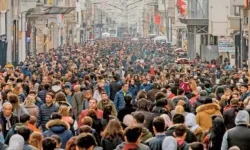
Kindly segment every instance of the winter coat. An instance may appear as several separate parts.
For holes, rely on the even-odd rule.
[[[149,83],[147,84],[142,84],[140,85],[140,89],[138,90],[142,91],[140,90],[145,90],[147,92],[152,89],[152,85]]]
[[[139,145],[126,143],[127,142],[125,142],[121,143],[121,144],[117,146],[115,150],[121,150],[126,149],[127,150],[129,146],[130,150],[135,150],[133,149],[138,150],[150,150],[150,148],[146,145],[140,143]]]
[[[203,139],[203,132],[202,128],[198,125],[197,126],[196,120],[196,116],[194,114],[190,113],[186,115],[185,120],[185,124],[189,129],[196,137],[196,138],[200,143]]]
[[[25,104],[24,107],[27,111],[30,116],[35,116],[37,119],[39,111],[39,107],[34,104],[30,105]]]
[[[43,90],[38,92],[38,96],[45,104],[46,100],[45,102],[47,90]]]
[[[148,100],[153,101],[151,102],[155,102],[155,97],[156,93],[160,92],[160,90],[156,89],[152,89],[148,91],[147,96]]]
[[[236,106],[231,106],[233,107],[223,112],[224,123],[226,127],[228,130],[236,126],[235,123],[236,113],[235,115],[236,111],[236,110],[240,109]]]
[[[120,136],[116,136],[113,138],[102,138],[101,141],[101,147],[103,147],[103,150],[112,150],[114,149],[120,144],[124,141],[123,138],[123,137],[121,134]]]
[[[36,97],[35,105],[39,108],[42,107],[40,106],[44,104],[44,102],[38,97]]]
[[[188,143],[198,142],[197,141],[196,137],[188,128],[186,131],[187,134],[186,135],[185,141]],[[175,136],[173,134],[177,125],[173,125],[172,127],[168,128],[169,129],[165,132],[166,134],[166,136]]]
[[[163,107],[155,107],[154,109],[153,107],[152,113],[153,113],[155,117],[159,116],[163,114],[167,114],[168,116],[172,116],[171,115],[167,109]]]
[[[152,138],[148,139],[145,143],[147,143],[145,144],[149,146],[151,150],[162,150],[162,145],[163,141],[166,136],[163,132],[162,134],[156,134],[156,136]]]
[[[146,128],[142,125],[141,124],[142,128],[142,132],[141,143],[143,143],[143,144],[149,139],[153,137],[152,133]]]
[[[4,143],[8,145],[9,145],[9,141],[11,137],[15,134],[17,134],[17,130],[21,128],[21,127],[25,127],[27,126],[23,123],[18,123],[14,125],[9,131],[5,138],[5,142]]]
[[[136,115],[136,114],[140,113],[144,114],[145,120],[145,124],[144,124],[146,128],[150,130],[150,131],[154,131],[152,129],[152,124],[154,117],[153,113],[150,112],[142,109],[140,109],[136,110],[136,111],[132,113],[132,115]]]
[[[126,116],[127,114],[131,114],[131,113],[136,111],[136,108],[134,107],[130,104],[131,105],[125,105],[125,107],[121,109],[118,113],[117,117],[122,123],[124,116]]]
[[[113,102],[110,100],[109,99],[107,103],[103,103],[103,101],[98,102],[97,107],[99,109],[103,111],[105,106],[110,105],[112,106],[112,110],[111,115],[116,117],[117,116],[117,112]]]
[[[186,104],[186,106],[185,110],[190,112],[191,110],[191,106],[190,102],[186,96],[178,95],[180,96],[176,96],[172,98],[173,103],[174,101],[175,107],[177,105],[180,100],[184,100]]]
[[[196,118],[196,123],[202,128],[204,132],[208,130],[212,127],[212,116],[214,115],[218,115],[222,116],[221,112],[220,111],[220,107],[219,105],[214,103],[209,103],[211,104],[206,104],[199,106],[196,110],[197,113]]]
[[[47,130],[46,129],[46,125],[49,120],[51,120],[51,117],[50,117],[53,112],[58,112],[59,108],[56,104],[52,104],[49,106],[46,105],[48,104],[43,104],[40,109],[38,116],[38,118],[36,126],[38,129],[41,124],[43,131]]]
[[[7,120],[6,119],[3,114],[3,112],[0,112],[0,124],[2,128],[2,132],[5,138],[8,132],[6,129]],[[13,114],[12,115],[10,119],[11,126],[14,126],[17,122],[18,124],[19,120],[18,117]]]
[[[84,93],[80,92],[76,92],[72,97],[72,108],[74,115],[75,118],[78,118],[81,113],[83,109],[83,105]]]
[[[71,131],[69,130],[70,128],[69,124],[60,119],[50,120],[46,125],[46,129],[47,127],[48,131],[43,132],[43,136],[45,137],[49,137],[53,135],[58,135],[61,139],[62,143],[61,148],[65,148],[67,142],[73,135]]]
[[[13,114],[17,116],[20,121],[20,116],[23,114],[28,114],[27,110],[25,109],[24,105],[20,104],[19,107],[18,107],[13,110]]]
[[[124,93],[121,89],[120,91],[116,93],[114,100],[114,104],[116,108],[117,112],[118,111],[124,107],[125,105],[124,97]],[[131,93],[129,92],[127,92],[126,95],[130,95],[131,97]]]
[[[131,86],[133,85],[129,85],[129,89],[127,90],[131,93],[132,97],[132,100],[135,100],[138,92],[138,87],[135,85]]]
[[[194,104],[192,111],[192,112],[196,114],[196,109],[200,106],[204,104],[205,104],[205,100],[203,100],[198,97]]]
[[[121,90],[121,84],[118,83],[113,81],[113,83],[112,81],[109,85],[110,91],[110,98],[113,102],[115,97],[115,96],[117,92]]]
[[[6,145],[0,142],[0,150],[7,150],[8,149],[8,145]]]

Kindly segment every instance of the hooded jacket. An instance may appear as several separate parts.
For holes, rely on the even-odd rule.
[[[43,132],[43,136],[45,137],[49,137],[53,135],[57,135],[61,137],[62,143],[61,148],[65,148],[67,142],[73,135],[71,131],[69,130],[70,128],[69,124],[60,119],[50,120],[46,125],[46,129],[47,127],[48,131]]]
[[[20,150],[18,149],[23,150],[24,148],[24,138],[20,135],[17,134],[13,135],[10,139],[9,146],[7,150]]]
[[[162,150],[177,150],[178,146],[177,142],[175,138],[171,136],[167,136],[167,138],[166,136],[162,143]]]
[[[16,123],[18,124],[14,124],[16,125],[12,127],[9,131],[5,139],[5,144],[9,145],[9,141],[12,136],[17,133],[17,130],[22,127],[23,127],[27,126],[23,123]]]
[[[178,96],[176,96],[172,98],[173,103],[174,101],[175,107],[177,105],[180,100],[184,100],[186,104],[186,106],[185,110],[187,111],[191,111],[191,106],[190,102],[186,96],[180,95]]]
[[[166,136],[164,133],[160,133],[162,134],[156,134],[155,137],[153,137],[149,139],[145,142],[147,146],[148,145],[149,146],[151,150],[162,150],[162,145],[163,141]]]
[[[194,114],[190,113],[185,117],[185,124],[189,129],[196,137],[199,142],[201,142],[203,137],[203,131],[201,127],[196,123],[196,116]]]
[[[250,131],[248,127],[249,121],[249,115],[247,111],[243,110],[241,111],[239,111],[236,117],[235,121],[236,127],[233,128],[229,130],[227,130],[223,137],[222,145],[221,150],[227,150],[231,147],[234,146],[238,146],[240,150],[249,150],[250,146]]]
[[[212,103],[208,103],[210,104],[206,104],[199,106],[196,110],[197,113],[196,118],[196,123],[202,128],[204,132],[208,130],[212,127],[212,116],[214,115],[218,115],[222,116],[220,110],[220,106],[218,104]]]

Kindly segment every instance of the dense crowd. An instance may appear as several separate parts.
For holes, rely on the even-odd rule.
[[[227,59],[223,61],[219,58],[210,62],[201,62],[198,53],[196,59],[196,64],[186,65],[173,63],[180,55],[174,53],[172,49],[163,43],[155,44],[145,39],[134,41],[111,38],[88,43],[82,45],[64,46],[57,49],[52,49],[47,53],[41,53],[34,58],[28,57],[17,66],[13,66],[10,61],[1,71],[0,76],[0,150],[114,150],[224,150],[250,150],[250,141],[249,117],[250,111],[250,92],[249,75],[247,71],[248,65],[243,61],[243,69],[236,69],[232,67]]]

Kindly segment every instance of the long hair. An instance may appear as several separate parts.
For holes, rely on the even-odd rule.
[[[19,107],[20,107],[19,104],[19,100],[17,95],[13,94],[12,93],[9,97],[9,101],[12,105],[13,106],[13,110],[14,110]]]
[[[59,113],[64,117],[65,116],[69,116],[69,114],[70,108],[66,106],[62,105],[61,107],[60,105]]]
[[[56,98],[55,101],[58,102],[63,102],[61,101],[66,102],[67,102],[67,100],[66,95],[62,92],[60,92],[56,94]]]
[[[221,117],[217,117],[213,119],[212,126],[210,130],[210,137],[209,141],[212,142],[212,146],[214,146],[222,143],[223,136],[226,131],[226,127],[225,127],[223,119]]]
[[[101,135],[102,135],[103,138],[113,138],[120,135],[122,136],[123,134],[123,130],[121,125],[119,121],[115,119],[111,119],[113,120],[110,120],[104,131],[103,131]]]
[[[33,132],[30,136],[29,144],[35,147],[40,150],[42,149],[42,145],[43,137],[41,133],[39,132]]]

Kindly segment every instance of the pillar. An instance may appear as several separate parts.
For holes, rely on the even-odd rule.
[[[8,8],[8,11],[6,12],[7,14],[7,38],[8,45],[7,46],[7,61],[12,61],[12,36],[13,38],[12,29],[13,26],[12,21],[12,1],[10,0],[8,0],[7,4]]]

